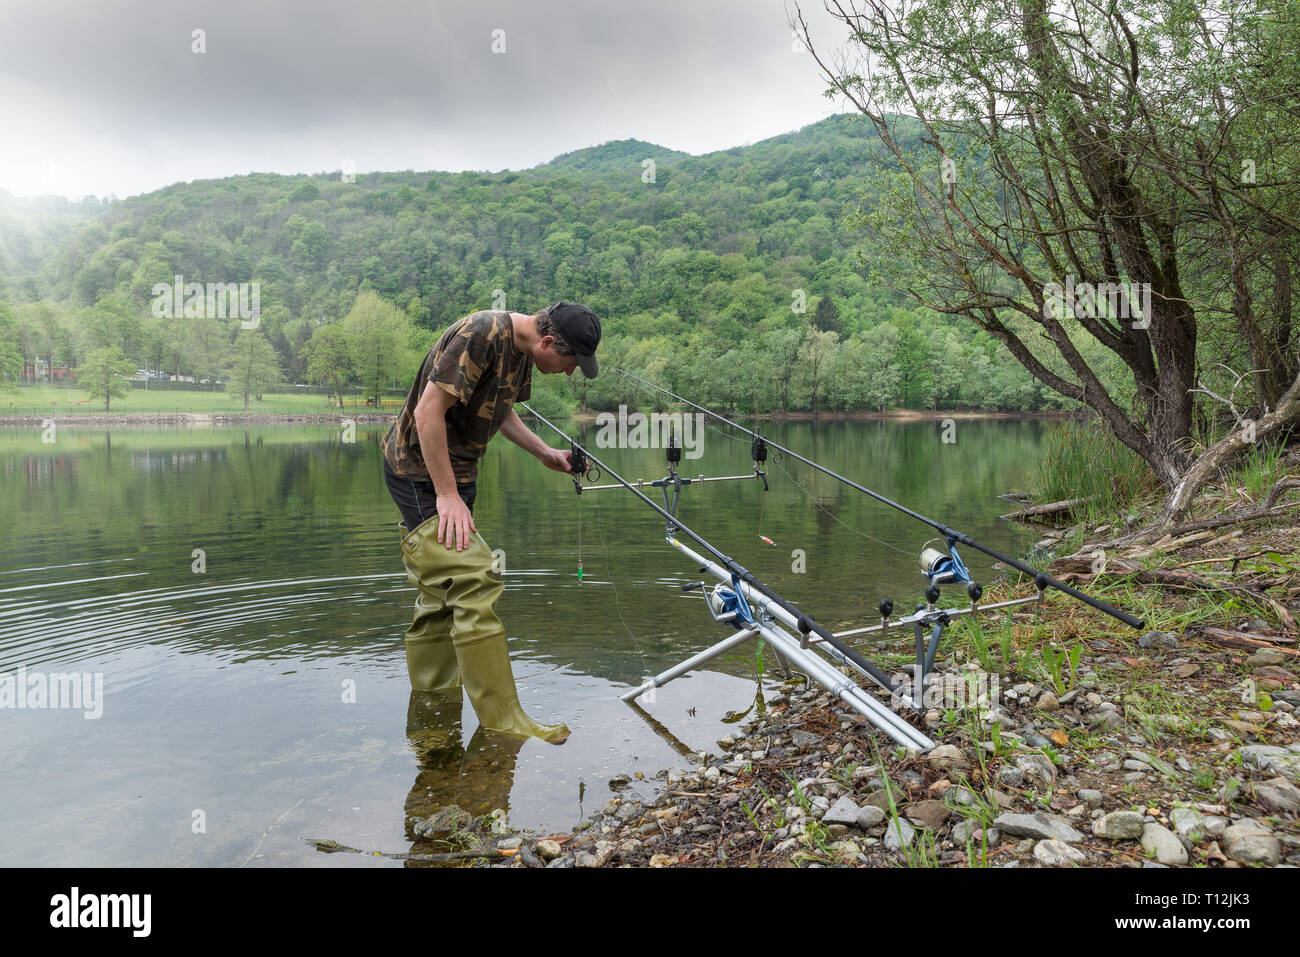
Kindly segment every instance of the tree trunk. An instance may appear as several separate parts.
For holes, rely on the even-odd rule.
[[[1279,401],[1277,409],[1265,415],[1253,424],[1253,428],[1236,428],[1204,452],[1175,484],[1161,515],[1151,529],[1144,533],[1144,538],[1164,527],[1181,523],[1186,516],[1197,494],[1218,472],[1220,468],[1245,447],[1259,441],[1281,428],[1300,420],[1300,377],[1296,377]]]

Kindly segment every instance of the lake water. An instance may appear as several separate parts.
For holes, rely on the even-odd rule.
[[[481,733],[467,701],[433,709],[410,694],[402,643],[414,595],[400,562],[396,511],[383,487],[378,444],[385,428],[358,427],[352,443],[335,427],[270,427],[253,429],[59,430],[51,444],[36,430],[0,431],[0,675],[86,674],[88,691],[102,680],[98,718],[83,710],[0,707],[0,865],[403,866],[398,861],[316,852],[303,837],[387,852],[412,849],[408,818],[453,802],[476,812],[504,806],[516,827],[563,833],[608,801],[612,776],[634,775],[634,791],[651,796],[659,769],[694,764],[681,753],[710,748],[754,702],[758,679],[753,645],[658,690],[641,714],[619,700],[620,693],[727,635],[680,586],[699,577],[697,569],[664,542],[662,519],[625,490],[574,494],[573,485],[503,439],[495,440],[480,470],[476,523],[490,545],[504,550],[506,590],[500,602],[524,710],[541,722],[565,721],[574,733],[564,746],[511,742]],[[924,583],[915,562],[930,529],[791,460],[769,462],[769,494],[754,480],[683,489],[680,519],[828,626],[873,618],[880,597],[918,601]],[[1033,534],[996,518],[1010,507],[997,494],[1024,489],[1046,426],[1038,421],[958,421],[950,444],[936,422],[846,422],[765,425],[773,439],[1002,551],[1023,553]],[[682,474],[736,475],[749,472],[749,439],[709,427],[698,460],[682,462]],[[594,428],[586,433],[593,450],[630,480],[663,475],[661,451],[597,449]],[[967,553],[976,580],[992,579],[987,561]]]

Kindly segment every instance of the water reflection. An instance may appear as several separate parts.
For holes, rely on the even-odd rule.
[[[754,705],[755,650],[748,645],[658,690],[655,699],[630,710],[617,696],[719,639],[697,596],[678,590],[699,573],[662,542],[663,522],[624,492],[573,495],[571,483],[508,443],[488,450],[475,522],[506,555],[506,590],[500,602],[524,709],[541,720],[564,720],[575,732],[564,748],[489,739],[462,720],[463,702],[413,701],[401,647],[412,597],[391,532],[398,517],[380,479],[379,430],[359,430],[349,445],[331,428],[269,428],[258,430],[122,430],[107,434],[61,429],[55,446],[18,432],[0,432],[0,669],[103,672],[106,700],[101,721],[50,712],[0,712],[0,863],[36,865],[241,864],[257,849],[252,865],[388,866],[360,855],[321,855],[302,847],[303,834],[389,851],[416,843],[411,818],[450,803],[481,813],[505,808],[516,827],[564,831],[606,800],[611,776],[645,772],[632,789],[651,797],[654,771],[683,763],[733,729],[726,720]],[[682,519],[829,626],[874,619],[880,597],[914,600],[922,586],[915,559],[926,529],[787,460],[769,464],[771,493],[754,483],[692,487],[682,498]],[[827,465],[1010,553],[1024,550],[1030,536],[998,521],[998,493],[1025,488],[1023,473],[1040,444],[1038,423],[962,423],[957,445],[941,445],[934,424],[830,423],[813,430],[798,423],[764,428],[778,441],[822,458]],[[698,471],[713,475],[747,472],[750,445],[710,430]],[[657,451],[601,450],[630,479],[663,475]],[[202,835],[190,830],[193,810],[204,809],[211,828]],[[340,703],[343,682],[356,685],[355,703]],[[806,571],[791,566],[795,548],[806,551]]]
[[[456,807],[477,819],[498,809],[510,813],[510,799],[519,753],[526,739],[492,732],[478,727],[467,745],[463,745],[461,690],[449,691],[412,691],[408,705],[406,735],[418,763],[416,778],[405,802],[405,835],[411,853],[436,853],[447,849],[440,842],[416,834],[415,826],[437,812]]]

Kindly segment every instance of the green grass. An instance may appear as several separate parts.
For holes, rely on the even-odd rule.
[[[1088,501],[1073,510],[1073,519],[1089,523],[1120,521],[1123,512],[1156,487],[1156,480],[1149,467],[1133,452],[1121,444],[1101,422],[1095,419],[1084,423],[1068,422],[1053,426],[1047,433],[1044,446],[1031,481],[1036,499],[1046,502],[1085,497]]]
[[[125,397],[112,399],[108,414],[243,413],[243,399],[220,391],[172,391],[133,389]],[[105,414],[102,400],[91,399],[83,390],[45,385],[21,387],[18,392],[0,394],[0,415],[30,415]],[[279,414],[300,414],[357,411],[376,411],[365,406],[363,399],[345,395],[348,406],[343,410],[331,408],[327,395],[281,394],[265,394],[261,402],[250,400],[248,413]],[[352,408],[351,401],[359,401],[359,408]]]
[[[1272,440],[1249,444],[1236,460],[1236,466],[1227,483],[1229,487],[1242,488],[1252,502],[1261,503],[1268,491],[1283,474],[1280,464],[1283,448],[1283,442]]]
[[[947,640],[950,649],[962,648],[975,657],[984,671],[1010,678],[1020,674],[1027,654],[1019,649],[1015,635],[1016,623],[1009,613],[1003,613],[994,618],[972,616],[958,620],[949,630]]]

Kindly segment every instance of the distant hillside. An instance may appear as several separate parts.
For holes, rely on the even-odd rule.
[[[372,286],[433,329],[490,300],[495,287],[521,308],[563,296],[587,298],[610,315],[671,310],[690,324],[725,311],[751,324],[786,310],[787,288],[802,287],[814,296],[827,291],[856,305],[849,313],[864,316],[870,302],[901,302],[893,293],[868,291],[856,267],[854,248],[870,239],[844,225],[879,147],[854,116],[837,116],[767,141],[696,157],[635,140],[618,141],[565,154],[530,170],[495,173],[404,172],[357,174],[352,184],[332,176],[258,174],[180,184],[125,200],[93,219],[44,256],[36,290],[41,297],[91,304],[108,292],[120,293],[142,307],[153,284],[177,273],[202,281],[260,281],[263,299],[283,320],[341,316],[359,287]],[[725,288],[742,277],[763,295],[728,296]],[[642,161],[652,156],[657,163],[654,183],[642,182]]]
[[[179,184],[119,202],[88,220],[72,221],[73,211],[56,211],[42,227],[28,226],[0,266],[0,280],[26,329],[18,344],[26,363],[54,352],[54,364],[76,364],[93,342],[115,343],[140,364],[157,366],[160,334],[173,342],[166,368],[186,369],[188,349],[220,350],[221,342],[185,345],[185,332],[148,331],[153,287],[181,274],[187,282],[260,284],[262,329],[277,350],[284,375],[297,382],[305,374],[301,349],[319,326],[341,320],[362,289],[374,289],[431,334],[469,312],[499,303],[528,312],[563,298],[585,302],[603,316],[611,356],[623,349],[651,350],[645,362],[679,348],[686,357],[722,357],[766,342],[763,361],[790,368],[816,309],[826,300],[818,326],[848,340],[891,322],[901,334],[883,333],[853,349],[900,355],[899,400],[924,405],[939,374],[905,371],[970,344],[1007,381],[996,399],[978,382],[979,397],[967,400],[955,373],[936,396],[997,406],[1031,407],[1045,396],[1016,365],[993,362],[999,346],[970,325],[920,309],[902,295],[866,278],[875,253],[872,234],[853,220],[859,208],[871,209],[881,171],[891,163],[864,117],[842,114],[757,143],[695,157],[632,138],[577,150],[528,170],[483,173],[411,172],[301,175],[256,174]],[[62,313],[79,332],[56,334]],[[35,312],[20,305],[37,297],[49,305]],[[792,334],[779,349],[770,337],[785,330]],[[647,158],[655,159],[654,177],[644,176]]]
[[[51,196],[32,198],[15,197],[5,190],[0,189],[0,294],[29,299],[38,297],[37,284],[33,278],[43,262],[55,252],[80,227],[90,219],[104,213],[112,204],[91,197],[79,202],[72,202],[63,197]]]

